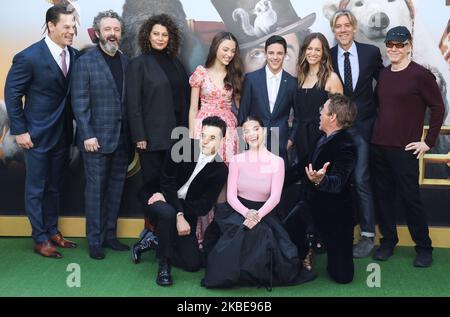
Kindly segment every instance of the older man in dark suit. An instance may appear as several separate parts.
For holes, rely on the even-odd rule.
[[[301,208],[296,210],[294,215],[290,214],[285,222],[286,229],[299,249],[299,254],[303,254],[304,249],[301,229],[306,227],[299,221],[302,217],[301,213],[309,211],[317,230],[327,246],[327,270],[331,278],[338,283],[348,283],[353,280],[354,268],[352,251],[354,218],[354,207],[349,179],[355,167],[356,151],[351,135],[348,131],[356,116],[356,106],[345,96],[333,94],[321,109],[320,128],[325,134],[318,141],[315,148],[310,154],[307,162],[302,162],[290,169],[286,176],[289,184],[304,176],[308,178],[306,199]]]
[[[78,143],[83,156],[86,176],[85,201],[86,223],[86,230],[90,257],[96,259],[104,259],[102,246],[121,251],[129,250],[129,247],[117,241],[117,221],[122,193],[127,171],[128,159],[128,145],[126,112],[124,100],[125,90],[125,75],[128,59],[118,50],[123,27],[122,20],[118,14],[110,10],[98,14],[94,19],[93,27],[99,40],[99,45],[84,54],[79,60],[74,70],[72,84],[73,95],[72,100],[73,111],[78,124]]]
[[[376,107],[373,86],[373,81],[378,79],[379,72],[383,67],[382,59],[379,48],[373,45],[354,42],[354,36],[357,26],[357,21],[353,13],[347,10],[337,10],[331,20],[331,27],[338,44],[331,49],[331,54],[334,71],[339,75],[344,87],[344,94],[350,98],[356,105],[359,112],[353,127],[349,131],[353,137],[357,152],[356,166],[354,174],[354,181],[361,228],[361,239],[355,247],[353,253],[355,258],[362,258],[369,255],[374,246],[375,226],[375,217],[373,195],[370,183],[369,166],[369,143],[376,114]]]
[[[267,147],[272,151],[279,151],[277,154],[287,162],[287,151],[293,144],[296,128],[296,121],[295,117],[291,132],[288,123],[289,116],[291,109],[294,109],[294,101],[297,84],[297,80],[293,77],[282,68],[287,49],[287,44],[285,39],[277,35],[273,35],[266,41],[265,46],[267,65],[259,70],[247,74],[244,81],[243,91],[238,114],[239,125],[242,125],[248,115],[260,118],[267,129]],[[278,149],[270,148],[277,143]]]
[[[48,34],[44,39],[30,46],[15,56],[6,81],[5,90],[5,96],[6,106],[10,120],[10,133],[16,136],[16,142],[24,151],[26,170],[25,193],[25,209],[32,225],[32,235],[37,253],[47,257],[62,258],[55,245],[64,248],[74,248],[77,244],[63,238],[57,227],[58,215],[60,208],[60,191],[63,173],[68,161],[69,147],[72,142],[73,133],[72,116],[70,107],[69,82],[77,51],[70,47],[76,30],[75,19],[72,11],[64,5],[55,5],[46,12],[46,26]],[[25,97],[25,105],[23,105],[23,97]]]

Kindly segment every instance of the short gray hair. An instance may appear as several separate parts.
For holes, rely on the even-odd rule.
[[[124,23],[121,17],[115,11],[111,10],[107,10],[99,13],[98,14],[94,19],[93,23],[93,27],[94,31],[96,31],[100,33],[100,24],[102,19],[105,18],[111,18],[116,19],[120,22],[122,30],[122,34],[124,31]]]

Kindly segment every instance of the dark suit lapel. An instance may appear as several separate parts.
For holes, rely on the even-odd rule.
[[[355,42],[357,52],[358,56],[359,66],[359,73],[358,80],[355,86],[354,93],[358,89],[360,84],[360,80],[359,79],[363,77],[363,72],[366,68],[366,59],[363,57],[364,53],[362,47],[358,44],[360,43]]]
[[[325,139],[314,152],[313,155],[311,164],[312,163],[314,167],[314,165],[322,152],[324,149],[324,147],[334,139],[336,138],[336,136],[340,134],[343,130],[340,130],[338,131]],[[322,167],[317,166],[316,168],[319,169],[323,167],[321,166]],[[321,140],[321,138],[318,139]]]
[[[120,54],[121,63],[122,67],[123,75],[122,94],[122,108],[125,103],[125,99],[126,93],[125,95],[126,87],[126,79],[125,81],[126,73],[126,67],[127,67],[125,59],[123,54],[119,52],[117,53]]]
[[[268,93],[267,87],[266,72],[265,67],[263,67],[258,75],[258,80],[257,87],[261,87],[261,94],[264,104],[263,106],[269,117],[270,115],[270,109]]]
[[[282,71],[282,75],[279,89],[273,111],[272,112],[272,116],[275,116],[276,111],[277,112],[281,105],[284,98],[287,87],[287,76],[285,71],[283,69]]]
[[[107,78],[107,82],[111,83],[111,86],[119,99],[120,101],[120,95],[118,91],[115,83],[115,79],[114,79],[110,69],[101,52],[99,47],[95,48],[96,51],[97,59],[99,62],[98,66],[101,68],[101,73],[105,74]]]
[[[341,81],[342,85],[344,82],[342,78],[339,70],[338,61],[338,45],[337,45],[333,47],[331,51],[332,62],[334,71],[339,77]]]
[[[41,48],[43,53],[42,55],[44,58],[47,64],[52,70],[56,75],[57,73],[58,81],[63,88],[64,86],[65,78],[63,74],[61,69],[53,57],[44,39],[42,40],[41,41]]]
[[[70,59],[69,69],[66,78],[70,78],[70,75],[74,65],[75,61],[75,50],[70,47],[68,47]]]

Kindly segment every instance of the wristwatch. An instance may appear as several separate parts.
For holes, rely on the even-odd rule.
[[[178,212],[176,215],[177,217],[181,215],[185,215],[184,214],[183,212]]]

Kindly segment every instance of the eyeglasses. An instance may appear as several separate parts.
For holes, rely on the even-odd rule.
[[[399,49],[403,48],[410,43],[406,42],[403,43],[401,41],[400,43],[386,42],[385,44],[387,48],[393,48],[394,46]]]

